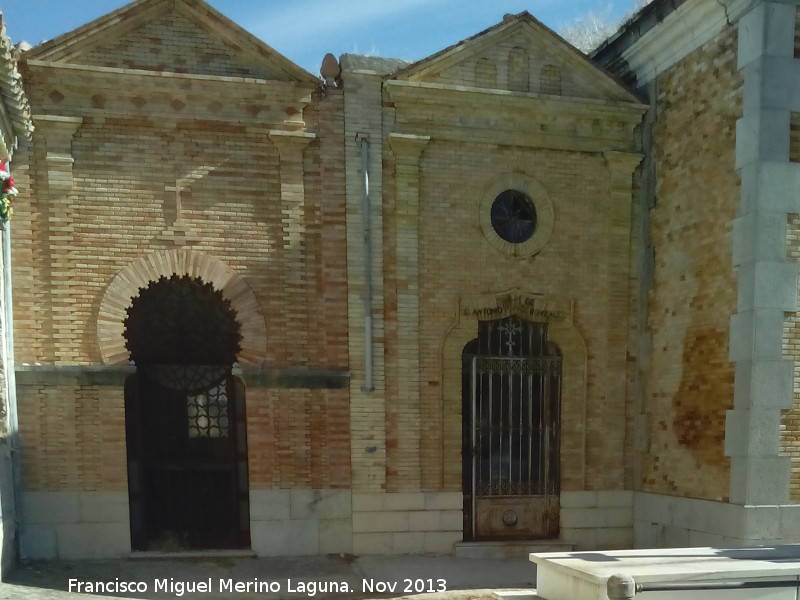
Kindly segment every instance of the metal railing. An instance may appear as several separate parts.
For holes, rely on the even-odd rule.
[[[673,591],[735,590],[740,589],[795,588],[800,588],[800,580],[762,580],[715,582],[673,583],[647,583],[637,584],[632,576],[617,574],[611,576],[607,582],[607,594],[610,600],[633,600],[636,594],[642,592]]]

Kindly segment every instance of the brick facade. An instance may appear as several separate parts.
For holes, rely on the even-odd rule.
[[[26,206],[15,216],[14,301],[24,488],[29,509],[22,538],[32,557],[73,557],[74,540],[117,540],[92,546],[96,557],[128,553],[130,546],[124,380],[135,373],[125,346],[125,317],[139,288],[170,274],[199,277],[229,300],[243,334],[234,374],[245,386],[251,546],[258,554],[450,552],[465,537],[465,403],[462,354],[483,321],[513,316],[546,324],[548,340],[561,360],[558,500],[559,536],[578,547],[629,546],[652,534],[654,543],[689,543],[691,529],[654,513],[693,498],[746,505],[736,494],[744,450],[733,446],[748,366],[736,320],[747,311],[743,212],[750,200],[736,123],[748,118],[739,25],[725,21],[632,93],[525,12],[417,63],[343,55],[339,78],[324,85],[197,0],[146,0],[27,52],[23,68],[37,133],[15,156],[18,187],[26,191]],[[521,244],[502,240],[492,225],[491,206],[504,190],[522,191],[536,206],[536,232]],[[800,461],[797,392],[794,407],[783,411],[778,458]],[[783,324],[782,364],[798,358],[794,313]],[[790,215],[784,261],[797,261],[799,223]],[[797,109],[784,140],[794,162],[798,158]],[[715,530],[699,529],[693,541],[726,541]],[[800,470],[791,478],[792,500],[800,498]],[[114,507],[97,517],[91,506]]]
[[[723,455],[726,410],[733,407],[733,367],[728,358],[728,326],[737,301],[737,283],[731,255],[731,228],[739,200],[739,179],[734,162],[736,120],[741,117],[742,78],[737,69],[737,27],[729,27],[712,41],[688,55],[657,79],[655,105],[658,116],[653,132],[653,153],[656,158],[655,206],[651,214],[651,244],[656,249],[653,281],[649,296],[650,364],[646,378],[644,406],[649,442],[643,458],[642,490],[707,499],[724,499],[728,497],[729,459]],[[707,85],[713,75],[715,86]]]

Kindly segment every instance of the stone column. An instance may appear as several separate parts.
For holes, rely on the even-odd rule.
[[[631,248],[632,194],[633,172],[641,161],[643,155],[616,151],[609,151],[604,154],[608,174],[609,188],[607,207],[607,231],[604,237],[608,245],[606,266],[609,295],[608,314],[607,348],[628,348],[633,324],[630,309]],[[626,413],[627,378],[618,374],[627,372],[628,362],[625,352],[609,353],[598,360],[606,362],[606,368],[601,368],[606,374],[605,386],[607,399],[602,409],[609,418],[601,419],[602,423],[611,422]],[[623,427],[615,433],[596,428],[592,431],[588,426],[594,419],[587,419],[587,434],[596,442],[601,440],[604,445],[613,446],[607,456],[620,456],[626,453],[625,441],[628,434]],[[608,484],[608,474],[614,473],[614,486],[624,488],[624,460],[613,463],[597,465],[590,472],[599,470],[606,474],[604,481]],[[592,459],[590,454],[585,457],[591,464]]]
[[[730,360],[735,363],[734,409],[727,412],[725,452],[731,459],[730,500],[734,504],[757,505],[788,503],[789,498],[790,458],[779,455],[781,410],[791,408],[793,393],[793,361],[784,359],[782,351],[784,313],[797,311],[798,266],[786,258],[787,214],[800,212],[800,164],[789,163],[790,117],[792,110],[800,110],[798,94],[786,90],[787,82],[794,82],[795,90],[800,82],[800,72],[793,57],[794,48],[795,4],[764,2],[756,6],[739,21],[738,60],[744,83],[743,117],[737,124],[736,166],[741,174],[740,213],[733,226],[733,262],[738,271],[738,307],[730,322]]]
[[[280,157],[280,172],[282,239],[282,259],[285,265],[283,281],[275,284],[282,285],[281,294],[283,305],[282,311],[285,335],[279,342],[285,345],[285,360],[288,365],[304,365],[308,356],[307,301],[308,291],[306,249],[306,227],[303,153],[310,142],[315,139],[315,134],[274,130],[269,132],[269,138],[278,150]]]
[[[77,360],[77,346],[82,325],[76,322],[74,316],[73,274],[75,266],[74,247],[74,226],[73,211],[69,197],[73,189],[73,166],[72,143],[74,136],[82,122],[82,118],[42,115],[33,117],[38,141],[43,141],[45,147],[44,160],[45,186],[38,186],[37,196],[42,205],[43,216],[47,215],[48,236],[43,249],[44,268],[50,275],[49,284],[52,320],[52,356],[47,356],[57,364],[71,364]]]
[[[395,455],[387,460],[398,481],[410,490],[418,490],[421,479],[420,437],[421,427],[420,403],[419,326],[419,244],[420,160],[422,152],[430,140],[429,136],[390,134],[389,143],[396,159],[396,251],[397,344],[396,355],[397,398],[387,399],[387,421],[395,424],[396,448]],[[387,455],[389,443],[387,438]]]

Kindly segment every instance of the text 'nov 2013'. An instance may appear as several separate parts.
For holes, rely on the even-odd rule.
[[[154,579],[150,581],[138,581],[116,578],[104,581],[89,581],[72,578],[68,580],[67,591],[72,593],[103,594],[146,593],[150,591],[180,597],[186,594],[219,593],[249,593],[274,594],[283,593],[303,595],[311,597],[324,593],[388,593],[401,592],[405,594],[443,592],[447,590],[446,579],[416,579],[408,578],[397,580],[362,579],[359,587],[357,583],[343,580],[304,580],[296,579],[274,580],[262,580],[257,578],[246,580],[237,580],[228,578],[197,580],[181,580],[173,578]]]

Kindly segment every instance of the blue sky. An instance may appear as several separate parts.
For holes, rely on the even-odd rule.
[[[211,0],[209,4],[310,72],[317,74],[323,56],[328,52],[338,55],[348,52],[415,60],[423,58],[499,22],[505,13],[516,13],[526,10],[557,32],[587,13],[606,15],[610,19],[617,19],[633,9],[636,0],[299,0]],[[34,45],[69,31],[126,4],[126,0],[0,0],[0,8],[12,41],[25,40]]]

